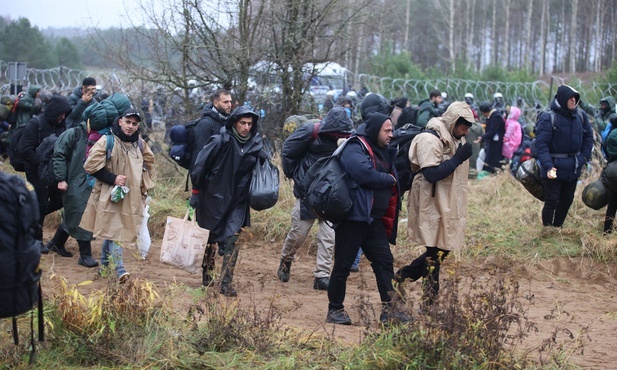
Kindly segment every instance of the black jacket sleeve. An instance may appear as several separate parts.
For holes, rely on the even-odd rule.
[[[97,172],[92,174],[96,179],[105,183],[109,185],[113,185],[115,184],[115,180],[117,176],[109,171],[105,168],[103,168]]]
[[[451,175],[462,162],[458,158],[455,157],[443,162],[437,166],[423,168],[422,173],[426,179],[429,183],[434,183],[443,179]]]

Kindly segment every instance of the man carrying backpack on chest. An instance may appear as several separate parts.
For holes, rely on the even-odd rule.
[[[34,186],[38,199],[40,216],[39,221],[41,228],[38,237],[42,241],[42,228],[45,216],[50,213],[62,208],[62,201],[61,194],[57,188],[48,188],[46,179],[40,179],[38,172],[38,168],[40,163],[40,159],[36,153],[37,148],[44,139],[52,135],[58,136],[65,131],[65,121],[66,115],[70,113],[71,109],[66,97],[55,93],[46,104],[43,112],[29,120],[25,128],[18,145],[17,151],[21,157],[25,162],[25,172],[27,180]],[[48,249],[43,247],[42,252],[47,253]]]
[[[353,127],[353,123],[343,108],[337,107],[331,109],[321,123],[306,123],[288,137],[283,144],[282,155],[286,175],[294,180],[293,192],[296,199],[291,213],[292,225],[282,247],[281,259],[277,275],[282,282],[287,282],[290,277],[290,269],[296,253],[305,241],[311,228],[317,217],[302,201],[306,194],[303,186],[306,172],[318,159],[329,156],[336,150],[338,139],[349,137]],[[326,220],[318,219],[319,229],[317,236],[317,254],[313,288],[319,290],[327,290],[332,263],[332,256],[334,244],[334,230],[326,224]]]
[[[541,174],[545,197],[542,212],[542,221],[544,226],[562,227],[573,200],[578,178],[580,177],[582,168],[590,159],[593,146],[593,131],[586,114],[577,108],[580,101],[580,94],[569,85],[560,85],[550,107],[552,112],[540,114],[536,126],[536,146],[537,156],[541,169]]]

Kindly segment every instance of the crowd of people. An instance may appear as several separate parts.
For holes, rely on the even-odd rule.
[[[372,266],[382,305],[381,323],[407,323],[413,320],[402,308],[398,286],[408,281],[423,280],[423,304],[434,305],[438,294],[440,265],[451,252],[462,248],[466,223],[469,168],[486,173],[501,172],[508,164],[513,169],[529,157],[533,146],[545,193],[541,222],[548,227],[562,227],[583,168],[591,159],[595,139],[607,141],[617,124],[614,98],[602,98],[599,111],[591,122],[586,114],[595,108],[581,102],[580,94],[568,85],[559,86],[548,111],[540,113],[535,124],[526,122],[521,107],[505,103],[502,93],[495,93],[493,102],[476,103],[473,94],[466,93],[464,101],[447,102],[447,95],[438,90],[430,91],[428,98],[414,105],[405,97],[388,101],[382,95],[365,92],[359,105],[348,94],[341,100],[324,103],[327,112],[322,120],[293,120],[281,151],[284,176],[293,180],[294,204],[289,232],[284,240],[276,277],[285,284],[291,279],[296,252],[304,244],[312,226],[318,222],[317,249],[313,289],[327,291],[327,322],[348,325],[353,323],[344,306],[347,278],[356,270],[362,253]],[[32,86],[19,102],[25,108],[9,130],[9,138],[18,141],[14,155],[23,157],[26,179],[33,185],[39,202],[39,240],[43,241],[42,226],[46,215],[64,207],[62,223],[48,243],[42,243],[42,253],[54,252],[69,259],[73,254],[64,247],[70,236],[79,244],[78,264],[88,268],[100,266],[100,273],[111,272],[121,283],[131,277],[122,260],[123,247],[136,240],[148,192],[155,186],[154,153],[141,136],[146,117],[122,94],[114,94],[99,101],[95,98],[96,80],[88,78],[68,97],[53,93],[38,111],[33,103],[41,89]],[[249,192],[254,166],[269,159],[270,153],[264,149],[265,139],[259,129],[260,115],[245,105],[233,108],[231,91],[218,88],[204,107],[193,131],[189,170],[192,187],[189,205],[194,208],[197,224],[211,233],[204,245],[202,284],[207,287],[216,283],[214,270],[217,251],[222,260],[218,291],[229,298],[238,295],[232,281],[239,252],[238,240],[243,228],[250,226]],[[335,153],[349,177],[349,189],[353,204],[346,218],[333,225],[319,218],[304,202],[307,170],[316,162]],[[427,248],[424,253],[395,272],[390,244],[396,244],[399,212],[405,212],[403,194],[409,187],[399,181],[401,172],[412,173],[406,207],[409,239]],[[36,152],[45,138],[54,138],[51,180],[39,170],[43,160]],[[419,130],[404,151],[390,143],[400,129],[414,126]],[[96,238],[103,241],[100,262],[93,258],[92,241]],[[611,232],[615,206],[607,214],[606,232]],[[24,127],[18,140],[13,136],[17,127]],[[360,118],[354,121],[353,110],[360,109]]]

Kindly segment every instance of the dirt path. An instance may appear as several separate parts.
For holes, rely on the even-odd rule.
[[[529,358],[538,359],[537,347],[558,329],[568,329],[559,331],[556,338],[557,344],[566,344],[568,349],[574,348],[573,342],[582,341],[583,347],[571,354],[571,360],[582,367],[597,369],[617,369],[617,354],[614,350],[617,339],[617,310],[615,266],[608,266],[579,259],[547,261],[510,267],[509,262],[488,259],[472,263],[446,263],[444,282],[448,280],[448,272],[468,275],[480,272],[480,278],[490,279],[497,270],[519,281],[522,294],[529,298],[528,318],[537,325],[537,332],[531,332],[519,349],[533,351]],[[250,243],[242,246],[236,270],[235,283],[242,307],[256,307],[262,312],[272,309],[278,310],[284,324],[299,328],[308,335],[328,335],[348,343],[359,343],[368,332],[378,330],[375,319],[379,312],[379,298],[368,260],[362,259],[360,273],[352,273],[348,282],[346,305],[354,323],[351,327],[325,324],[327,305],[326,292],[312,289],[315,258],[302,249],[293,265],[289,283],[281,283],[275,275],[279,260],[280,247],[278,243],[260,245]],[[159,262],[160,240],[154,240],[147,260],[138,260],[134,251],[125,251],[125,265],[134,278],[147,279],[155,283],[160,293],[164,294],[167,288],[174,283],[196,288],[201,287],[201,276],[189,274]],[[93,280],[92,284],[80,286],[79,290],[85,294],[104,287],[108,280],[97,278],[96,269],[87,269],[77,264],[77,243],[71,239],[66,247],[76,255],[72,258],[64,258],[52,253],[43,257],[44,274],[47,278],[53,273],[63,276],[72,284]],[[182,313],[193,298],[187,294],[174,300],[175,309]],[[361,319],[359,308],[366,307],[366,301],[374,312],[362,315],[372,322],[367,326]],[[97,260],[100,256],[100,242],[94,242],[93,254]],[[50,230],[46,230],[45,241],[52,236]],[[46,278],[43,285],[53,284]],[[220,257],[217,257],[217,270],[220,265]],[[568,339],[568,330],[575,339]],[[400,265],[405,261],[397,261],[396,266]]]

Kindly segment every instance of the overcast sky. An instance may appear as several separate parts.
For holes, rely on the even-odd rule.
[[[0,15],[4,16],[8,16],[13,20],[23,17],[28,18],[31,24],[41,29],[49,27],[75,27],[82,28],[93,27],[105,29],[114,26],[120,27],[123,22],[122,15],[126,13],[124,4],[125,0],[2,0],[2,5],[0,5]],[[126,0],[130,7],[134,4],[133,0]]]

